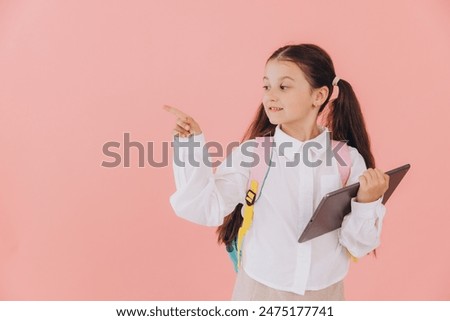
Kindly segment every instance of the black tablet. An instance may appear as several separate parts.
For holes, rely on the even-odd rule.
[[[332,231],[341,227],[344,216],[350,213],[351,209],[351,199],[356,196],[359,188],[359,183],[356,183],[326,194],[322,199],[314,213],[310,221],[304,230],[298,241],[301,243],[321,235]],[[386,172],[390,176],[388,189],[385,193],[383,197],[382,203],[385,204],[407,172],[410,168],[410,163]]]

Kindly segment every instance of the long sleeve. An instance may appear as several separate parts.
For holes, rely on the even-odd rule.
[[[382,203],[382,197],[375,201],[368,203],[357,203],[354,197],[351,201],[351,213],[344,217],[343,223],[340,232],[340,243],[355,257],[362,257],[370,252],[379,246],[383,220],[386,210],[385,206]],[[348,184],[352,184],[358,182],[360,175],[367,169],[363,158],[356,149],[351,148],[352,167]]]
[[[238,147],[219,165],[214,174],[205,144],[205,139],[203,133],[186,138],[174,138],[174,148],[173,169],[176,187],[176,191],[170,198],[170,202],[177,216],[201,225],[212,226],[222,225],[224,217],[230,213],[238,203],[243,202],[248,181],[249,171],[240,165],[242,155]]]

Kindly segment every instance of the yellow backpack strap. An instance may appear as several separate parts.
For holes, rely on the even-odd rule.
[[[358,258],[353,256],[348,250],[346,250],[348,255],[352,261],[356,263],[357,261],[358,263]]]
[[[273,143],[273,137],[255,137],[257,144],[256,149],[256,153],[259,158],[259,162],[250,170],[249,188],[246,195],[243,213],[243,221],[237,236],[237,268],[239,268],[241,260],[241,256],[243,241],[246,234],[252,225],[254,213],[254,204],[259,197],[271,165],[266,163],[263,142],[268,139]],[[272,156],[273,150],[271,147],[270,160]]]
[[[255,180],[251,180],[250,187],[248,191],[245,199],[246,203],[244,206],[244,212],[242,225],[239,229],[237,239],[237,266],[240,266],[241,251],[243,240],[245,235],[248,231],[253,221],[254,208],[254,204],[258,190],[258,182]]]

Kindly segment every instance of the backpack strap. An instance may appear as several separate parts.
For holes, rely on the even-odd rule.
[[[348,146],[345,142],[341,141],[331,140],[331,142],[333,153],[336,147],[337,149],[337,155],[334,156],[340,156],[336,159],[338,160],[340,158],[344,161],[344,164],[342,164],[338,161],[337,161],[338,165],[339,173],[341,178],[341,182],[343,187],[346,186],[349,176],[350,176],[351,162],[350,152]],[[338,145],[343,144],[339,149]]]
[[[259,184],[263,184],[266,175],[268,171],[268,165],[265,159],[265,150],[262,144],[266,138],[264,137],[256,137],[255,139],[258,145],[256,146],[255,151],[258,156],[259,160],[255,167],[250,170],[250,174],[247,193],[246,197],[246,201],[252,201],[253,195],[255,198],[253,202],[255,202],[257,197],[259,197],[258,192],[258,188],[259,186],[252,188],[252,182],[254,181]],[[270,137],[270,141],[272,142],[274,138]]]
[[[338,167],[341,178],[342,186],[346,186],[350,173],[351,165],[352,165],[351,160],[350,153],[347,143],[337,150],[337,153],[342,160],[343,160],[345,164],[340,164],[338,160]],[[344,142],[332,140],[332,146],[333,150],[340,144],[344,143]],[[347,252],[353,262],[357,262],[359,260],[355,257],[347,250]]]
[[[245,235],[252,225],[254,204],[258,198],[264,184],[265,178],[270,168],[266,163],[264,149],[262,145],[265,137],[257,137],[256,139],[257,145],[255,150],[259,160],[256,165],[250,170],[249,187],[245,199],[242,224],[238,232],[236,248],[237,248],[237,261],[235,265],[235,270],[237,271],[240,264],[241,252],[243,241]],[[269,138],[272,142],[272,137]]]

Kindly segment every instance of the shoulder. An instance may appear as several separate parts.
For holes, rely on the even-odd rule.
[[[238,172],[245,175],[245,176],[249,176],[250,169],[247,164],[254,162],[255,149],[258,144],[256,139],[251,139],[239,143],[236,141],[228,145],[225,152],[226,152],[225,158],[218,167],[217,172],[222,174],[234,172]]]
[[[349,151],[350,156],[352,164],[352,168],[355,165],[359,165],[363,164],[365,167],[365,160],[356,148],[347,144],[348,145],[346,145]]]
[[[357,148],[354,147],[349,145],[348,143],[344,141],[340,141],[332,140],[331,143],[331,147],[335,156],[338,155],[347,163],[347,159],[353,168],[354,163],[355,164],[365,163],[364,159],[357,149]]]
[[[226,158],[222,165],[226,166],[230,170],[245,172],[247,174],[253,169],[264,162],[263,160],[265,157],[267,148],[270,148],[270,144],[265,144],[267,138],[257,138],[246,140],[238,144],[234,142],[232,150],[228,149]]]
[[[232,153],[237,154],[244,158],[248,156],[250,152],[254,152],[259,145],[259,141],[255,138],[253,139],[245,140],[238,145],[234,147]]]

